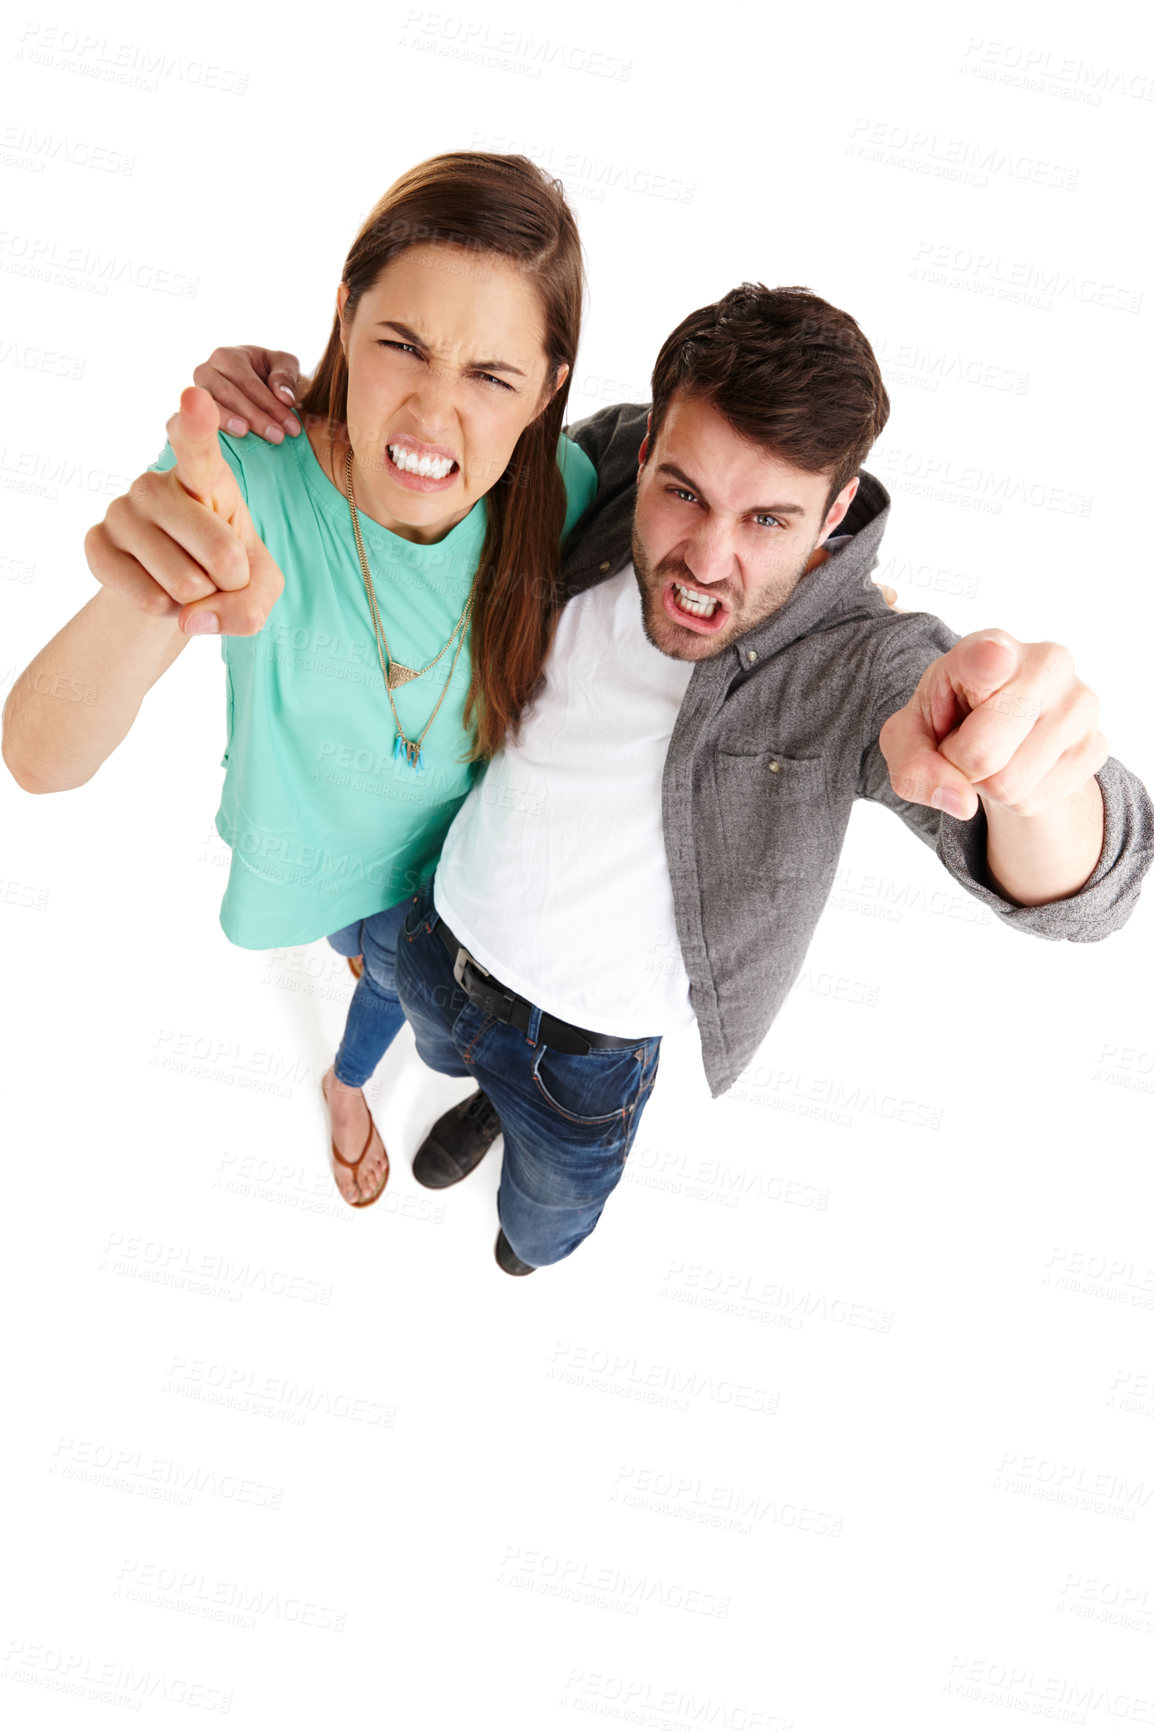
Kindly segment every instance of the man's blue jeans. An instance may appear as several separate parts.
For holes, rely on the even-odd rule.
[[[619,1181],[657,1071],[660,1039],[645,1039],[623,1049],[594,1049],[582,1057],[560,1053],[537,1040],[541,1011],[534,1009],[525,1033],[478,1010],[454,979],[452,958],[435,928],[439,922],[430,882],[412,900],[397,946],[395,985],[422,1059],[441,1074],[473,1077],[496,1108],[504,1134],[504,1160],[498,1195],[498,1217],[515,1255],[535,1267],[556,1262],[569,1255],[595,1227],[608,1197]]]
[[[411,896],[395,906],[354,923],[329,936],[328,941],[341,956],[363,956],[364,970],[351,1000],[344,1035],[333,1066],[337,1079],[351,1087],[360,1088],[367,1082],[406,1019],[396,992],[394,975],[397,941],[401,926],[412,905]]]

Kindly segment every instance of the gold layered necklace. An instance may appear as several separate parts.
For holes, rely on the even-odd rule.
[[[345,469],[346,490],[355,541],[375,632],[379,658],[387,695],[397,732],[394,744],[394,760],[403,756],[414,771],[423,771],[422,743],[445,698],[464,643],[475,594],[477,579],[476,573],[458,621],[438,654],[423,667],[415,669],[395,661],[391,655],[382,625],[359,523],[352,482],[353,454],[351,446],[347,455]],[[414,740],[406,735],[400,721],[392,694],[395,689],[426,674],[440,661],[456,638],[456,646],[446,680],[436,704],[419,736]]]

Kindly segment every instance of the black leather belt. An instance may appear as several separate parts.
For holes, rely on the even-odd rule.
[[[532,1006],[529,1001],[506,988],[487,971],[457,939],[440,917],[436,929],[454,960],[453,969],[454,977],[474,1005],[484,1013],[527,1033]],[[638,1045],[637,1039],[620,1039],[579,1028],[542,1011],[537,1038],[540,1043],[564,1054],[583,1055],[594,1049],[622,1049]]]

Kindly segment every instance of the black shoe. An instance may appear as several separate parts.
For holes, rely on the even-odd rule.
[[[436,1122],[415,1156],[412,1169],[414,1178],[426,1188],[445,1188],[458,1182],[472,1172],[501,1132],[501,1125],[496,1111],[483,1091],[479,1090],[447,1112]]]
[[[502,1228],[500,1228],[495,1245],[495,1255],[497,1263],[509,1275],[522,1276],[535,1271],[536,1266],[526,1263],[516,1256]]]

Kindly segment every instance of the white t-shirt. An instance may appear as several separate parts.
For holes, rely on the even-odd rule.
[[[457,937],[499,981],[544,1010],[575,1025],[624,1039],[666,1034],[694,1023],[688,981],[678,942],[662,824],[662,778],[666,752],[694,664],[662,655],[644,636],[639,588],[632,565],[576,598],[564,608],[545,670],[544,684],[523,718],[519,743],[503,746],[465,801],[448,833],[434,883],[435,907]]]

